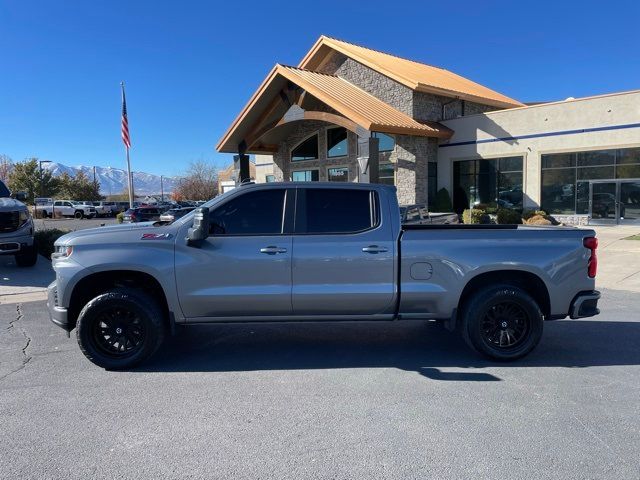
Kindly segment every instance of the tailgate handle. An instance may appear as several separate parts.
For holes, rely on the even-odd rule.
[[[287,248],[282,248],[275,246],[268,246],[260,249],[260,252],[266,254],[273,255],[287,252]]]
[[[375,245],[370,245],[370,246],[362,248],[362,251],[366,253],[376,254],[379,253],[383,253],[388,252],[388,248],[382,247]]]

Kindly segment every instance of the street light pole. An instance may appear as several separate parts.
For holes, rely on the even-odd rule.
[[[161,202],[164,202],[163,184],[163,175],[160,176],[161,188]]]

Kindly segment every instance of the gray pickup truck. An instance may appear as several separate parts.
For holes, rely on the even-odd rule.
[[[0,183],[0,255],[13,255],[18,266],[28,267],[36,264],[38,254],[34,236],[34,226],[32,217],[27,207],[23,202],[25,199],[25,194],[21,192],[17,193],[14,199],[9,190],[1,180]]]
[[[528,354],[540,341],[544,320],[587,317],[598,314],[595,286],[597,241],[593,230],[495,225],[402,225],[394,187],[374,184],[311,183],[246,184],[214,199],[174,223],[149,222],[76,231],[59,238],[53,258],[56,279],[48,288],[48,306],[52,321],[69,332],[74,328],[82,352],[95,364],[110,369],[129,368],[152,356],[167,333],[184,324],[229,322],[437,320],[450,330],[460,332],[472,348],[494,359],[513,360]]]

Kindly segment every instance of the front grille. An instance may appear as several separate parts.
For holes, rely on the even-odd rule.
[[[19,214],[18,210],[13,212],[0,212],[0,233],[8,232],[12,232],[17,230],[19,226]]]
[[[9,243],[4,243],[0,244],[0,251],[5,252],[14,251],[18,251],[20,248],[20,243],[11,242]]]

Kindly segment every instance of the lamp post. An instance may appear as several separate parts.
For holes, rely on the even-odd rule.
[[[161,191],[161,203],[165,202],[164,201],[163,184],[163,175],[160,175]]]
[[[39,165],[40,187],[40,193],[42,198],[44,195],[43,177],[42,170],[42,164],[45,163],[53,163],[49,160],[39,160]],[[37,204],[35,201],[35,197],[34,199],[34,215],[37,219]],[[53,205],[52,208],[52,217],[54,216],[53,213]]]

